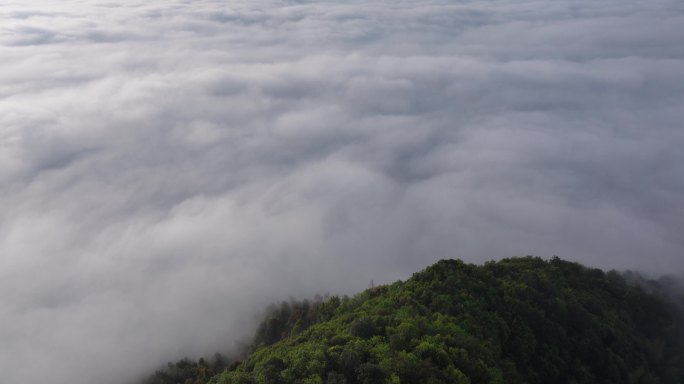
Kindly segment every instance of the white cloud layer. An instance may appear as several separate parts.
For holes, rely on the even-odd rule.
[[[3,383],[118,384],[166,360],[225,349],[250,330],[254,312],[272,300],[330,292],[354,293],[371,281],[385,282],[400,278],[440,258],[459,257],[475,262],[515,255],[556,255],[600,267],[680,273],[684,268],[684,5],[678,0],[309,1],[129,0],[31,0],[0,3],[0,368]]]

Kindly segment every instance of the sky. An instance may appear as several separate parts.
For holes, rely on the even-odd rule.
[[[353,294],[370,285],[403,279],[441,258],[459,258],[476,263],[518,255],[557,256],[604,269],[634,269],[656,274],[684,272],[684,20],[684,3],[678,0],[366,0],[362,1],[216,0],[11,0],[0,3],[0,368],[3,383],[120,384],[168,360],[229,350],[251,333],[259,312],[269,302],[318,294]]]

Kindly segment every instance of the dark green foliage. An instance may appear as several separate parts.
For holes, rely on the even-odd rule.
[[[331,319],[340,303],[340,299],[337,297],[328,298],[325,302],[322,297],[317,297],[313,302],[306,300],[301,301],[291,300],[288,302],[283,302],[278,306],[272,306],[268,308],[263,320],[259,325],[252,343],[248,348],[248,351],[253,351],[260,347],[271,345],[283,339],[300,333],[309,328],[311,325]]]
[[[166,367],[158,370],[152,375],[141,382],[141,384],[204,384],[213,376],[223,371],[227,367],[228,359],[224,356],[218,353],[211,359],[207,359],[201,358],[197,361],[192,360],[185,358],[175,363],[168,363]]]
[[[353,321],[350,328],[350,332],[352,336],[359,337],[363,339],[368,339],[377,334],[378,330],[373,320],[373,319],[367,317],[363,317]]]
[[[273,309],[256,334],[254,351],[243,362],[211,378],[210,384],[241,383],[459,383],[684,383],[684,359],[682,354],[684,319],[676,306],[661,298],[656,291],[630,285],[618,273],[607,273],[555,258],[549,261],[526,256],[476,266],[453,260],[441,261],[403,282],[372,288],[352,298],[332,298],[314,303],[288,303]]]

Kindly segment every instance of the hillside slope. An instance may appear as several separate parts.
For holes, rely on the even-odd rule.
[[[443,260],[403,282],[372,288],[352,298],[333,297],[316,302],[292,302],[273,307],[257,331],[251,351],[244,360],[209,372],[221,372],[208,379],[209,384],[244,383],[375,383],[684,383],[684,319],[680,310],[682,301],[676,303],[651,289],[630,285],[616,272],[607,273],[555,258],[549,261],[531,257],[507,259],[478,266],[454,260]],[[205,383],[208,377],[204,374],[186,379],[185,383]],[[201,365],[189,366],[185,372],[200,372]]]

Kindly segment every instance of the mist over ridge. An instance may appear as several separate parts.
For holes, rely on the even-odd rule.
[[[35,0],[0,4],[0,319],[0,368],[3,383],[116,383],[164,361],[221,350],[253,328],[254,313],[272,301],[325,293],[355,293],[369,284],[399,280],[439,259],[459,257],[472,263],[516,255],[559,256],[595,267],[680,275],[684,270],[684,82],[684,6],[676,0],[524,1],[249,1]]]

